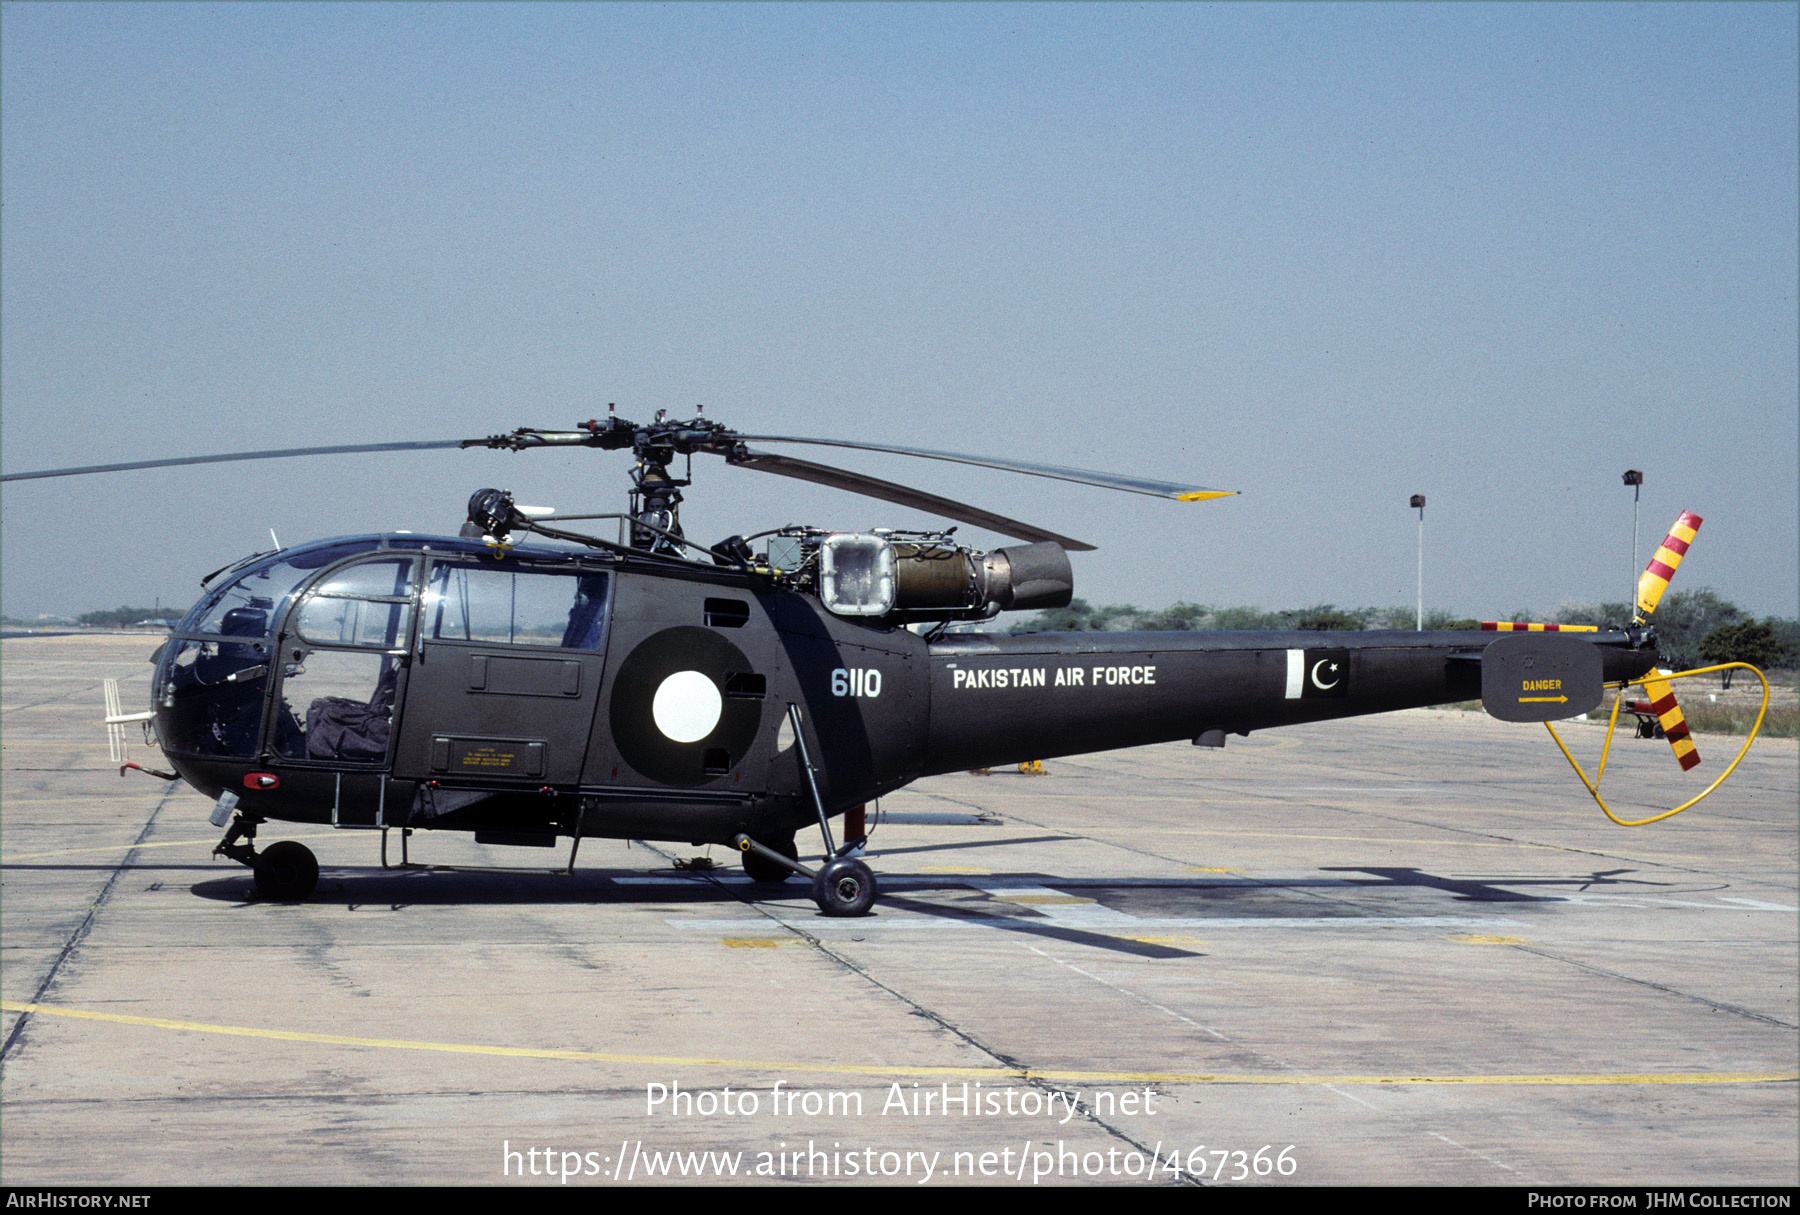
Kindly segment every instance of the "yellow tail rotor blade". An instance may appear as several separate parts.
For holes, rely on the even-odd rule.
[[[1651,711],[1655,713],[1682,769],[1687,772],[1701,762],[1684,716],[1673,692],[1671,683],[1665,679],[1648,678],[1642,683],[1650,700]],[[1655,674],[1666,674],[1658,670]]]
[[[1637,592],[1637,607],[1642,616],[1648,616],[1653,613],[1681,561],[1703,521],[1701,517],[1684,510],[1640,577]]]

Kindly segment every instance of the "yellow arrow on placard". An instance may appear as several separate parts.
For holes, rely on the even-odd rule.
[[[1568,696],[1557,696],[1555,697],[1520,697],[1518,703],[1567,703]]]

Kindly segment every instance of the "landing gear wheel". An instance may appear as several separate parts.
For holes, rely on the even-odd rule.
[[[752,850],[743,852],[742,863],[746,875],[758,883],[779,884],[796,875],[795,871],[780,865]],[[782,839],[767,842],[765,846],[791,859],[798,859],[798,848],[793,835]]]
[[[258,892],[272,901],[291,902],[304,900],[316,888],[319,870],[315,856],[306,846],[294,841],[280,841],[263,850],[254,863],[254,879]]]
[[[877,886],[874,874],[860,859],[841,858],[830,862],[818,872],[813,884],[813,896],[824,915],[836,917],[857,917],[868,913],[877,895]]]

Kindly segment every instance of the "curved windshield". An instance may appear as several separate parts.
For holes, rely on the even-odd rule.
[[[375,548],[379,542],[374,539],[324,544],[318,547],[289,550],[253,565],[207,593],[182,620],[175,631],[182,634],[200,633],[247,637],[267,637],[297,585],[315,570],[355,553]]]
[[[185,641],[166,650],[156,675],[155,696],[164,710],[159,719],[160,744],[169,751],[218,756],[248,756],[255,753],[269,668],[269,647],[260,643]]]

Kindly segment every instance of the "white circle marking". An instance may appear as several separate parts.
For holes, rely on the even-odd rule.
[[[672,674],[661,683],[653,699],[653,718],[659,730],[671,740],[680,743],[697,742],[712,733],[722,714],[722,698],[717,685],[705,674],[691,669]]]

